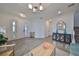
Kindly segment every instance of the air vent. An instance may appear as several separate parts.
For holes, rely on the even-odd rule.
[[[71,7],[75,5],[75,3],[71,3],[73,4],[69,4],[68,7]]]

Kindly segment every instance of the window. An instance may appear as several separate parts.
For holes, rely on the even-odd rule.
[[[25,23],[24,28],[24,35],[26,38],[27,34],[27,25]]]
[[[6,31],[4,27],[0,26],[0,34],[6,34]]]
[[[12,26],[13,38],[15,38],[16,32],[16,22],[14,20],[12,23]]]
[[[16,26],[15,21],[13,21],[12,26],[12,31],[15,32],[15,24]]]

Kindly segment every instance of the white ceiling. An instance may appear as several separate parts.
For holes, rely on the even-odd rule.
[[[27,5],[29,4],[25,3],[0,3],[0,14],[9,14],[16,15],[16,16],[20,13],[24,13],[25,15],[30,17],[30,16],[40,13],[38,14],[42,14],[40,15],[46,17],[48,16],[53,17],[58,15],[57,12],[59,10],[63,12],[61,13],[64,13],[69,12],[74,10],[78,4],[75,5],[75,6],[68,8],[70,7],[66,7],[71,3],[45,3],[43,4],[44,8],[44,10],[43,11],[39,13],[40,12],[34,13],[30,10],[29,10]]]

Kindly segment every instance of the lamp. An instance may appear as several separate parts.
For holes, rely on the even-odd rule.
[[[28,8],[34,12],[38,11],[42,11],[44,8],[41,3],[40,3],[36,5],[32,4],[28,4]]]

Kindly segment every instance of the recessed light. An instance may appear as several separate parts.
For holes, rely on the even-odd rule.
[[[26,17],[26,15],[22,13],[18,14],[22,17]]]
[[[63,13],[59,10],[58,13],[59,14]]]

